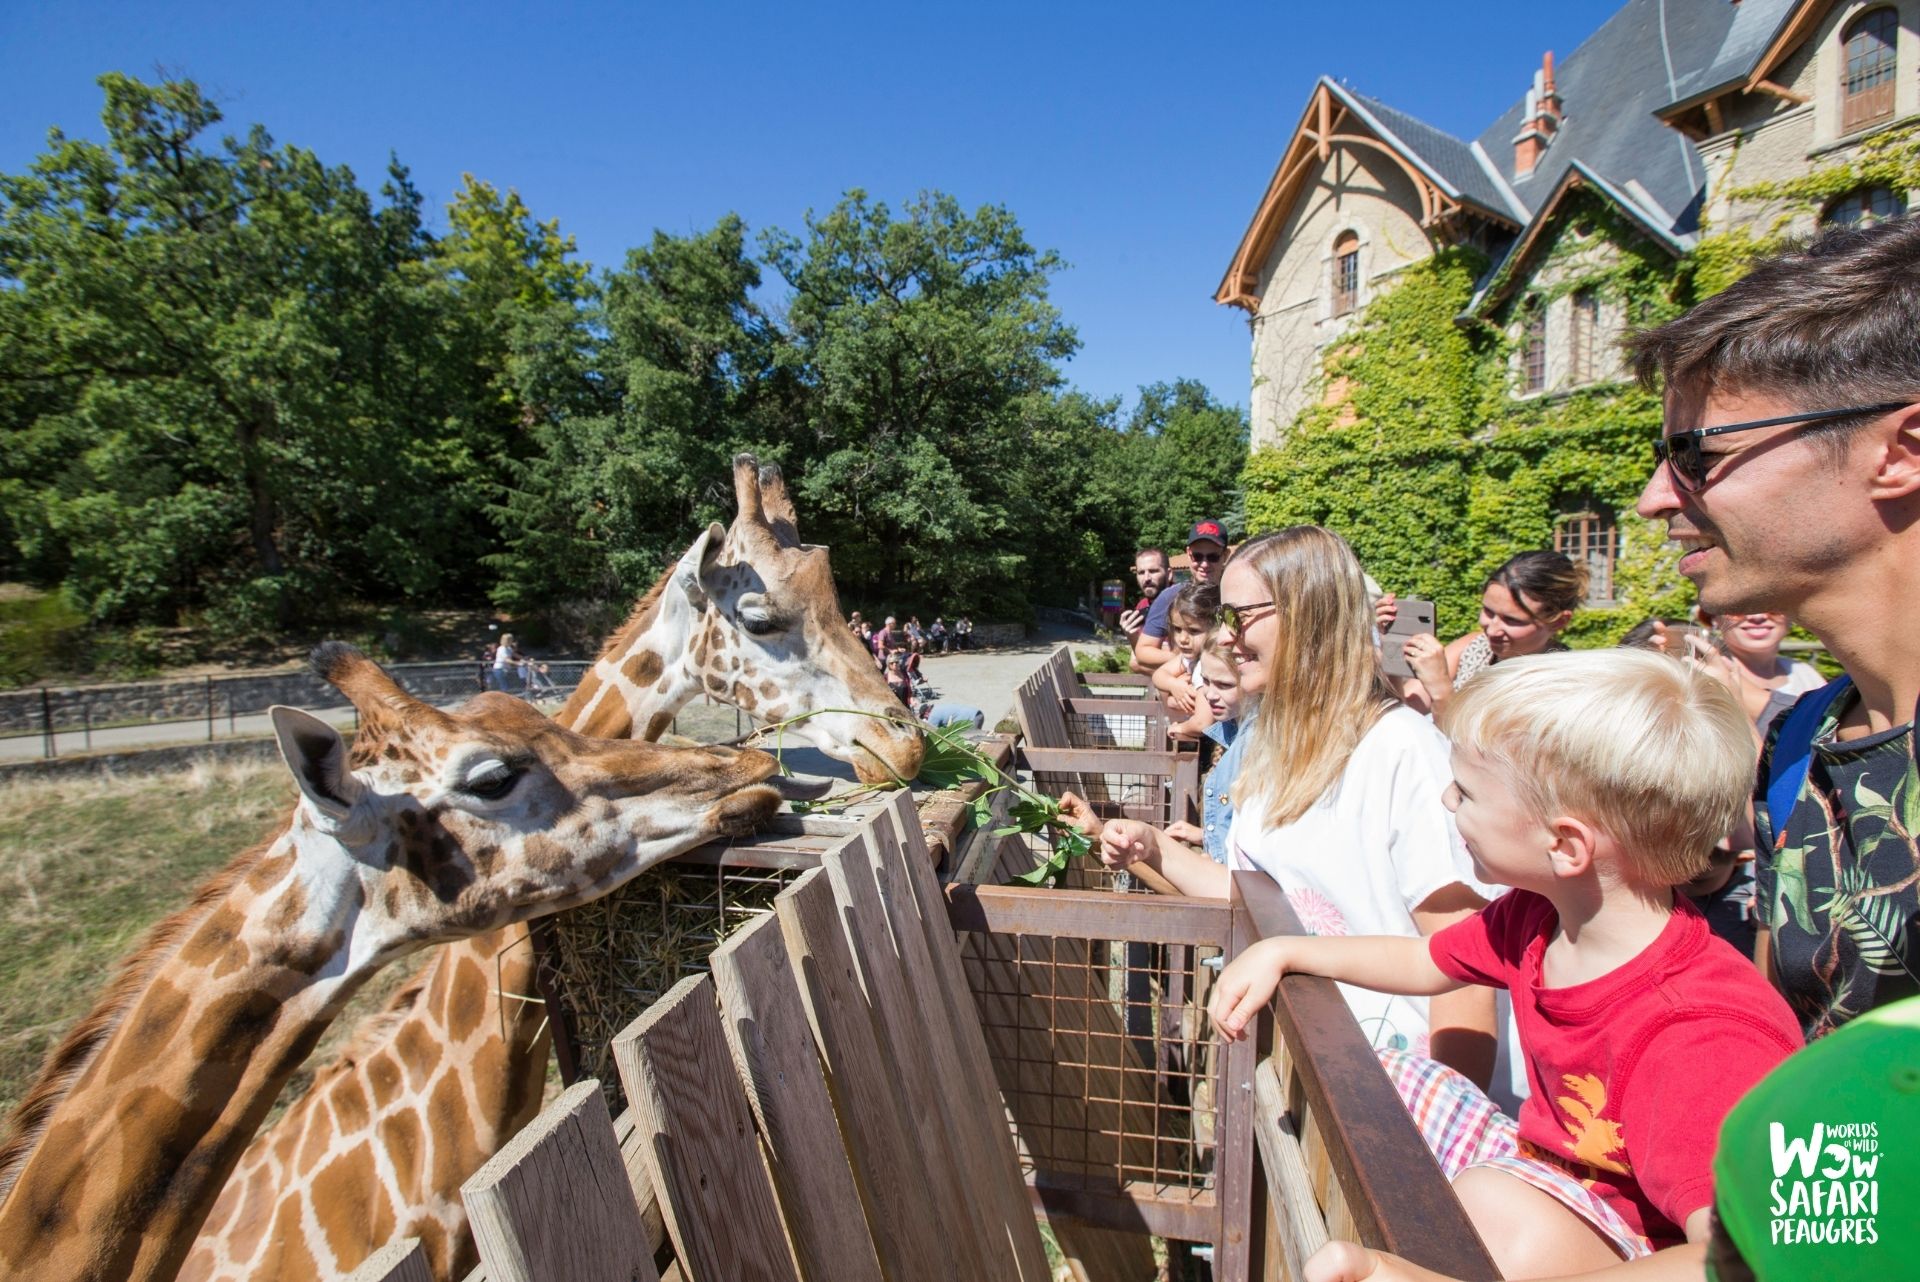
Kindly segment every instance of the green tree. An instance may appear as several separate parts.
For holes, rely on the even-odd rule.
[[[1204,385],[1190,378],[1143,387],[1126,432],[1144,447],[1136,464],[1140,481],[1136,522],[1138,541],[1175,549],[1183,546],[1193,522],[1205,518],[1222,519],[1241,508],[1239,480],[1248,458],[1249,424],[1245,411],[1218,403]],[[1243,532],[1229,525],[1231,535]]]
[[[967,214],[951,196],[928,193],[909,203],[897,219],[886,205],[855,190],[825,216],[807,218],[804,236],[775,231],[764,236],[767,262],[789,285],[788,338],[777,358],[801,390],[789,448],[805,466],[803,488],[813,536],[835,544],[837,571],[864,595],[952,603],[972,609],[1014,611],[1024,607],[1031,586],[1056,580],[1057,532],[1039,513],[1020,477],[1059,460],[1041,454],[1060,421],[1058,366],[1079,341],[1048,300],[1049,276],[1062,266],[1056,254],[1031,247],[1009,210],[989,205]]]
[[[746,252],[744,224],[730,215],[705,234],[681,238],[657,232],[647,247],[631,251],[622,270],[608,274],[591,309],[569,320],[554,315],[518,331],[514,368],[527,406],[539,409],[532,427],[534,454],[509,466],[511,481],[494,512],[505,548],[487,561],[496,572],[495,598],[513,609],[537,609],[574,596],[628,599],[646,588],[701,524],[731,511],[730,457],[738,449],[755,448],[775,458],[778,444],[758,430],[779,336],[751,297],[760,272]]]
[[[348,170],[272,140],[262,127],[209,148],[202,138],[222,117],[191,81],[151,86],[118,74],[103,77],[105,146],[54,134],[28,173],[0,178],[0,423],[7,447],[0,465],[13,566],[41,583],[59,582],[94,618],[170,620],[177,610],[204,606],[235,627],[284,622],[343,593],[437,592],[478,531],[449,526],[435,497],[445,492],[450,463],[434,438],[447,364],[420,342],[446,314],[428,267],[417,193],[397,163],[390,172],[386,207],[377,211]]]

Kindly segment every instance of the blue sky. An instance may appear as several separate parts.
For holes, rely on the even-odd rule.
[[[1318,74],[1325,72],[1468,138],[1524,92],[1545,48],[1564,56],[1620,6],[1619,0],[1311,3],[946,5],[547,3],[99,3],[0,2],[0,172],[21,171],[42,148],[48,126],[99,137],[99,73],[189,75],[217,98],[236,133],[255,122],[378,186],[389,150],[396,150],[436,209],[458,189],[463,171],[519,191],[539,218],[557,217],[595,266],[613,266],[656,229],[693,233],[735,210],[754,228],[798,226],[856,185],[897,207],[921,189],[945,189],[966,205],[1006,204],[1037,245],[1058,250],[1072,267],[1055,279],[1054,299],[1083,341],[1067,375],[1092,394],[1131,398],[1139,384],[1187,375],[1243,407],[1248,399],[1248,337],[1243,315],[1210,299]]]

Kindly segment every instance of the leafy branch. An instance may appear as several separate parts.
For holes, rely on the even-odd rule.
[[[762,727],[733,743],[742,745],[772,732],[776,739],[775,756],[780,758],[786,728],[815,716],[831,713],[861,715],[914,728],[924,736],[926,751],[915,780],[935,789],[954,790],[976,781],[989,785],[968,804],[970,828],[986,830],[995,839],[1018,835],[1043,835],[1050,844],[1050,854],[1033,869],[1012,879],[1022,884],[1053,887],[1060,883],[1073,860],[1092,853],[1092,840],[1063,816],[1058,800],[1027,788],[970,744],[959,726],[930,728],[904,717],[853,709],[820,709]],[[898,778],[887,782],[863,784],[811,801],[791,802],[793,812],[805,814],[840,814],[850,805],[907,784]],[[995,798],[1004,792],[1011,796],[1003,822],[995,815]]]

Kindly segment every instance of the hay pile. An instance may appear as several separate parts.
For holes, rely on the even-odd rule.
[[[775,896],[801,874],[798,870],[665,864],[646,873],[616,893],[559,916],[544,936],[545,961],[565,998],[568,1023],[577,1043],[580,1077],[598,1077],[615,1116],[626,1103],[610,1047],[614,1037],[681,978],[708,971],[707,958],[721,941],[772,910]]]

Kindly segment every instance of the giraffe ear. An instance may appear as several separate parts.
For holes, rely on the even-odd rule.
[[[278,704],[268,711],[282,756],[304,796],[321,818],[338,822],[347,818],[360,794],[362,787],[347,768],[345,743],[335,729],[308,712]]]
[[[725,529],[717,523],[711,523],[675,566],[675,581],[696,609],[704,609],[710,603],[703,581],[703,574],[717,561],[725,535]]]

